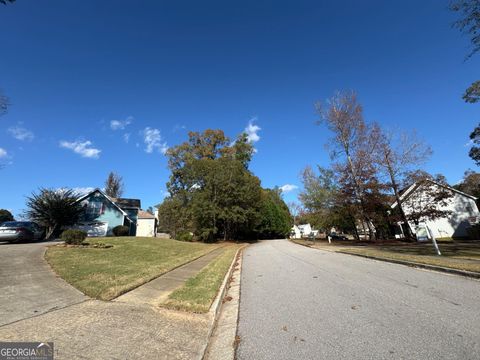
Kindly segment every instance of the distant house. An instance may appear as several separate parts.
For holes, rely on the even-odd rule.
[[[445,200],[445,204],[437,204],[435,208],[442,211],[451,211],[450,215],[434,219],[435,220],[423,219],[421,222],[426,225],[436,238],[464,238],[468,237],[468,228],[473,224],[479,222],[480,217],[480,213],[476,203],[477,198],[471,195],[464,193],[453,188],[436,182],[431,180],[427,180],[420,183],[415,183],[405,190],[400,197],[404,211],[408,217],[420,206],[427,203],[435,205],[435,201],[431,196],[432,190],[444,190],[450,193],[451,196]],[[395,237],[400,238],[404,237],[404,230],[399,222]],[[417,224],[409,221],[408,225],[414,234],[416,233]],[[398,205],[396,200],[390,207],[394,210]]]
[[[101,236],[112,235],[112,229],[117,226],[121,225],[128,226],[130,230],[129,236],[135,236],[137,229],[137,221],[141,203],[139,199],[111,198],[99,189],[96,189],[78,199],[84,209],[84,211],[79,222],[75,227],[83,230],[87,232],[88,236]]]
[[[295,225],[293,226],[291,230],[291,238],[296,239],[300,239],[306,237],[312,236],[317,236],[319,231],[317,230],[312,229],[311,225],[308,223],[309,224]]]

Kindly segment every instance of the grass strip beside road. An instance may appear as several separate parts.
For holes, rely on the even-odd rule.
[[[377,245],[373,244],[365,245],[364,242],[361,246],[344,242],[340,242],[329,244],[324,241],[318,241],[314,243],[310,241],[300,240],[293,240],[297,243],[318,249],[344,253],[369,256],[381,259],[402,261],[443,267],[480,273],[480,242],[474,241],[439,243],[439,247],[443,256],[436,256],[432,243],[420,244]]]
[[[480,260],[474,260],[457,258],[453,258],[446,255],[438,256],[434,254],[430,255],[421,255],[413,253],[400,253],[392,249],[353,248],[354,249],[345,249],[340,252],[351,254],[355,254],[369,256],[383,259],[404,261],[422,264],[437,266],[480,273]]]
[[[175,268],[206,254],[219,246],[215,244],[193,243],[167,239],[132,237],[108,237],[106,238],[90,238],[86,240],[91,244],[100,243],[112,243],[113,247],[105,249],[98,248],[54,246],[48,248],[45,257],[56,273],[69,283],[90,297],[103,300],[110,300],[159,276]]]
[[[242,245],[232,245],[225,248],[224,252],[216,258],[195,276],[191,278],[180,288],[171,293],[166,301],[162,306],[172,309],[200,313],[204,313],[208,312],[210,307],[216,296],[236,253]]]

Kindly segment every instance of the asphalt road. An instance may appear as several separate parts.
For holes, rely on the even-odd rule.
[[[237,353],[238,359],[467,359],[480,359],[480,282],[458,276],[416,269],[405,266],[312,249],[291,243],[286,240],[262,241],[250,247],[244,252],[241,285],[241,296],[238,333],[240,341]]]
[[[61,279],[52,271],[47,263],[42,259],[47,245],[52,243],[40,242],[42,243],[20,243],[16,244],[0,243],[0,326],[23,319],[38,315],[84,301],[88,298]]]

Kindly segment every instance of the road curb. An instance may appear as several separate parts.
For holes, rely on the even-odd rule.
[[[204,346],[198,359],[199,360],[205,359],[210,343],[210,341],[216,326],[221,308],[223,304],[223,300],[228,289],[228,285],[233,273],[236,264],[241,252],[249,245],[245,245],[240,248],[236,252],[228,271],[225,276],[219,291],[209,311],[212,316],[210,321],[206,344]]]
[[[480,279],[480,273],[472,272],[464,270],[455,269],[438,266],[406,261],[403,260],[387,259],[368,255],[358,254],[342,251],[337,251],[337,253],[345,254],[355,256],[366,258],[374,260],[387,262],[404,265],[412,267],[419,268],[441,272],[473,278]]]
[[[480,273],[463,270],[456,269],[443,267],[439,266],[406,261],[402,260],[389,259],[368,255],[351,253],[346,251],[338,251],[326,249],[319,249],[314,247],[310,245],[298,243],[294,241],[290,240],[293,243],[302,246],[317,250],[326,251],[361,257],[379,261],[387,262],[418,268],[447,273],[476,279],[480,279]]]

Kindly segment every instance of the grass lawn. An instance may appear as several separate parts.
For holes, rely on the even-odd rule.
[[[318,242],[314,243],[310,241],[300,240],[295,240],[295,242],[317,248],[331,251],[372,256],[385,259],[400,260],[438,266],[475,272],[480,272],[480,241],[459,241],[439,242],[439,246],[442,256],[437,256],[431,243],[421,244],[417,243],[413,244],[405,243],[378,245],[361,243],[361,246],[346,242],[342,243],[338,242],[330,245],[326,242]]]
[[[162,305],[168,308],[199,313],[203,313],[208,312],[211,305],[216,296],[226,274],[240,245],[232,245],[227,247],[223,253],[216,258],[199,273],[195,276],[191,278],[180,288],[171,293],[165,303]]]
[[[112,244],[112,248],[103,249],[99,248],[88,248],[57,246],[48,247],[45,257],[56,273],[72,285],[90,297],[105,300],[110,300],[170,270],[205,254],[217,248],[218,244],[191,243],[167,239],[131,237],[108,237],[106,238],[90,238],[86,240],[91,244],[102,242]]]

